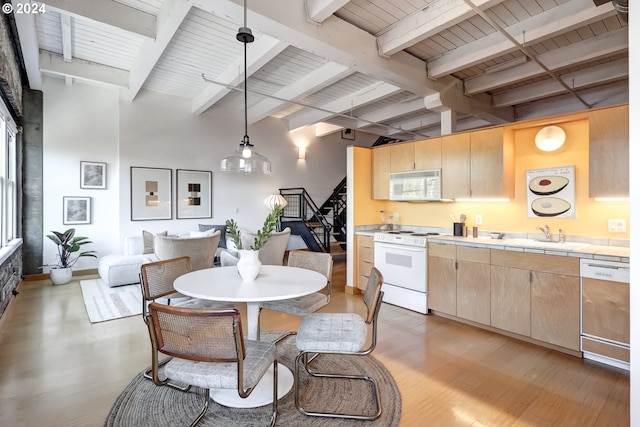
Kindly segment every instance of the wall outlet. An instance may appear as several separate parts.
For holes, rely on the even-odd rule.
[[[611,232],[619,232],[623,233],[626,232],[626,220],[622,219],[609,219],[608,222],[608,231]]]
[[[398,214],[397,212],[393,214],[393,217],[394,221],[398,221],[399,219],[399,212]]]
[[[475,224],[480,225],[482,225],[482,215],[478,214],[476,214],[475,220]]]

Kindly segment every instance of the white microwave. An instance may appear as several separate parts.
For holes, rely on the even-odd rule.
[[[437,201],[441,200],[441,169],[426,170],[406,172],[390,173],[389,199],[399,201]]]

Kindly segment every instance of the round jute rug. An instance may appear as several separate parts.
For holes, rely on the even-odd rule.
[[[201,408],[204,390],[194,387],[188,392],[182,392],[169,387],[159,387],[143,377],[142,373],[137,375],[116,400],[105,421],[105,427],[148,427],[189,425]],[[391,373],[372,356],[342,357],[323,355],[312,362],[314,368],[325,372],[366,374],[376,379],[380,390],[382,405],[382,415],[376,421],[366,421],[305,416],[295,408],[293,390],[278,401],[278,411],[277,426],[293,427],[302,426],[335,427],[358,426],[398,426],[401,413],[401,395]],[[311,378],[304,371],[301,384],[301,402],[307,409],[339,411],[351,413],[358,412],[370,413],[374,412],[370,384],[364,381]],[[224,407],[212,401],[207,413],[198,426],[268,426],[272,405],[248,409],[240,409]],[[288,337],[278,345],[279,362],[292,369],[296,353],[295,337]],[[263,340],[280,336],[264,331]]]

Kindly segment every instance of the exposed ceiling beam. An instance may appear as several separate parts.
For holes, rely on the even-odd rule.
[[[628,77],[629,73],[628,58],[624,58],[619,60],[605,63],[586,69],[562,75],[561,78],[568,86],[574,89],[578,89],[593,85],[606,83]],[[494,97],[494,102],[498,107],[525,103],[559,94],[565,92],[565,88],[558,82],[554,80],[546,80],[539,82],[530,84],[524,87],[500,94]]]
[[[278,91],[270,98],[266,98],[249,109],[248,114],[249,123],[252,124],[280,110],[290,102],[297,101],[346,77],[353,72],[343,65],[328,62],[323,65],[292,84]]]
[[[153,39],[156,37],[156,25],[157,21],[155,16],[150,14],[114,1],[96,0],[45,0],[47,8],[55,9],[61,12],[100,22],[132,32]]]
[[[417,112],[422,110],[427,111],[425,107],[423,98],[416,98],[412,100],[404,102],[399,102],[365,114],[357,115],[361,119],[358,123],[357,129],[366,129],[374,125],[375,123],[388,122],[398,117]]]
[[[328,103],[321,106],[319,110],[305,111],[297,113],[285,118],[289,123],[289,131],[304,126],[312,125],[321,121],[325,121],[335,115],[341,114],[371,103],[384,97],[390,96],[401,91],[399,87],[383,82],[376,82],[376,83]]]
[[[72,58],[72,51],[71,28],[71,18],[68,14],[60,13],[61,24],[62,46],[63,60],[66,62],[71,62]],[[72,78],[68,76],[65,76],[65,81],[66,85],[72,85]]]
[[[610,1],[596,8],[592,0],[570,0],[565,3],[508,27],[504,29],[515,39],[526,45],[530,45],[555,36],[563,32],[580,27],[617,14]],[[462,46],[438,58],[428,62],[427,67],[429,76],[436,79],[518,49],[512,42],[498,31],[487,36]]]
[[[320,23],[326,19],[339,9],[349,2],[349,0],[304,0],[306,12],[307,12],[307,19],[315,23]]]
[[[65,61],[61,55],[44,52],[40,54],[39,62],[42,72],[54,75],[69,77],[89,82],[107,85],[109,86],[126,87],[128,80],[129,73],[127,71],[83,60],[73,59],[70,61]]]
[[[262,33],[270,35],[308,52],[349,67],[353,72],[357,71],[394,85],[420,96],[426,96],[440,93],[447,107],[465,113],[471,113],[482,104],[486,115],[493,117],[493,122],[500,123],[513,120],[512,112],[493,108],[489,97],[479,97],[472,104],[464,94],[461,80],[448,76],[433,81],[427,77],[424,61],[404,52],[398,52],[391,61],[380,56],[377,49],[376,37],[338,18],[334,15],[329,17],[319,26],[308,22],[303,2],[293,2],[286,0],[273,0],[268,2],[253,2],[248,5],[247,21],[249,27]],[[241,22],[243,11],[240,0],[190,0],[194,6],[219,16]]]
[[[238,86],[244,80],[244,56],[241,56],[228,67],[221,75],[216,77],[215,81],[220,84],[212,83],[208,83],[205,89],[192,100],[192,113],[201,114],[221,99],[232,90],[228,87]],[[249,76],[253,74],[287,48],[288,44],[266,35],[263,35],[255,41],[247,45],[247,75]]]
[[[160,20],[157,36],[155,40],[148,40],[144,42],[129,74],[130,79],[128,89],[121,92],[121,99],[130,102],[135,98],[153,69],[191,9],[191,5],[184,0],[167,0],[162,6],[160,13],[161,21]]]
[[[595,59],[627,50],[628,42],[628,29],[624,27],[617,30],[587,39],[538,55],[537,59],[550,69],[554,70],[590,61]],[[535,62],[531,61],[526,63],[493,73],[489,73],[465,80],[465,93],[472,94],[489,91],[495,88],[545,74],[545,70]]]
[[[39,58],[40,60],[39,49],[39,45],[37,37],[37,33],[34,14],[14,14],[17,29],[22,53],[22,58],[24,62],[30,89],[35,90],[42,90],[42,75],[40,71]],[[15,4],[16,0],[11,1]]]
[[[391,136],[398,133],[409,131],[413,131],[432,126],[440,123],[441,118],[439,113],[430,112],[419,116],[413,117],[409,119],[398,121],[390,123],[392,130],[389,131],[389,135]]]
[[[378,35],[377,40],[379,53],[384,56],[390,56],[419,42],[435,35],[475,15],[474,11],[462,0],[437,0],[430,3],[415,13],[408,16]],[[482,9],[488,8],[500,3],[503,0],[478,0],[474,3]]]

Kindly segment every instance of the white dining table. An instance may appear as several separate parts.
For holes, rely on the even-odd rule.
[[[288,266],[262,265],[257,277],[253,281],[245,282],[238,273],[236,266],[216,267],[193,271],[175,279],[174,287],[178,292],[191,297],[215,301],[222,301],[236,303],[246,303],[247,319],[246,329],[248,338],[254,340],[258,339],[258,326],[261,302],[289,299],[306,295],[319,291],[326,286],[327,279],[324,275],[311,270]],[[272,397],[273,373],[269,370],[248,398],[240,398],[236,390],[218,389],[210,391],[211,398],[224,406],[243,408],[257,407],[271,403]],[[286,367],[278,363],[278,398],[282,397],[293,387],[293,373]]]

